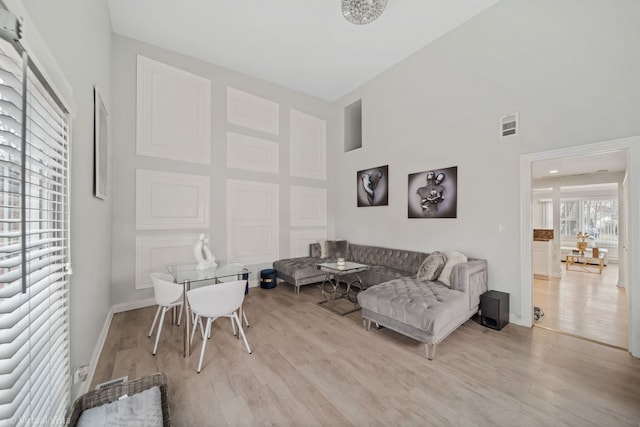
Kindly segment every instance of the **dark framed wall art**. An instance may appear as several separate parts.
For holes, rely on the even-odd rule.
[[[410,174],[408,177],[408,218],[457,218],[457,167],[450,167],[442,169],[436,169],[428,171]]]
[[[382,206],[388,206],[388,165],[357,171],[357,207]]]
[[[94,87],[94,196],[103,200],[108,199],[109,187],[109,136],[108,113],[100,92],[97,87]]]

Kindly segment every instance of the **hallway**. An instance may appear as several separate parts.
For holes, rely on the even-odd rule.
[[[628,306],[626,289],[617,287],[618,277],[618,264],[610,264],[604,268],[601,275],[571,270],[567,272],[565,264],[562,262],[562,277],[548,280],[534,279],[534,293],[533,297],[534,305],[542,308],[544,316],[541,321],[534,323],[537,326],[599,342],[619,348],[628,349]]]

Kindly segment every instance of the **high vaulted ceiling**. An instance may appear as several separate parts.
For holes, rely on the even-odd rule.
[[[499,0],[389,0],[385,11],[379,19],[369,24],[360,26],[349,23],[341,15],[341,0],[108,0],[114,32],[297,90],[330,101],[336,100],[494,4]]]

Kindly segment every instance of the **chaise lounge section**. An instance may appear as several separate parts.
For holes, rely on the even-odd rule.
[[[395,279],[367,289],[358,295],[358,301],[362,309],[362,315],[365,328],[369,331],[372,322],[424,343],[426,347],[426,357],[431,361],[435,356],[436,346],[449,335],[479,311],[480,295],[488,290],[487,261],[476,259],[456,264],[452,267],[448,285],[441,280],[421,280],[414,276]]]

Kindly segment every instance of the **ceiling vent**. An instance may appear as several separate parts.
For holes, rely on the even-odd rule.
[[[500,117],[500,137],[503,138],[510,136],[517,135],[519,126],[519,113],[513,113],[508,115]]]

